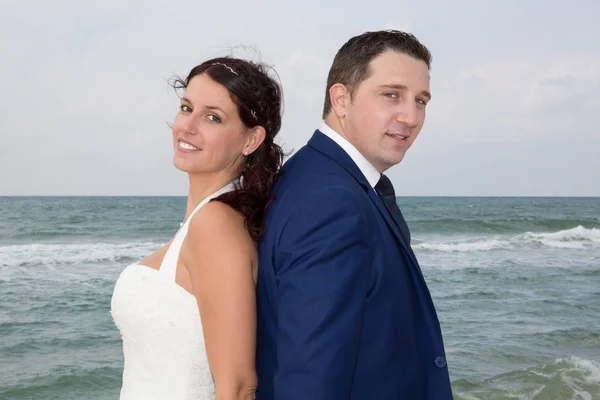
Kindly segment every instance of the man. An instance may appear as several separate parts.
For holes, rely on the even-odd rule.
[[[324,123],[305,146],[286,163],[283,174],[274,187],[274,198],[266,219],[266,234],[259,247],[257,371],[259,400],[418,399],[446,400],[452,396],[441,331],[432,300],[410,244],[410,234],[396,202],[393,187],[383,172],[401,161],[423,127],[426,106],[431,97],[429,90],[431,53],[412,35],[397,31],[366,32],[349,40],[338,52],[329,73],[323,117]]]

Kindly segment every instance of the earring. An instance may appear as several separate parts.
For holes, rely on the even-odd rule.
[[[248,152],[246,151],[244,151],[243,154],[244,156],[248,156]]]

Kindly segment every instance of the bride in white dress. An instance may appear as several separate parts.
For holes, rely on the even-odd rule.
[[[255,286],[257,275],[257,256],[256,243],[262,233],[262,222],[273,184],[281,166],[283,155],[281,148],[273,141],[281,126],[281,92],[278,83],[269,76],[267,65],[228,57],[209,60],[193,68],[187,78],[173,80],[173,87],[184,90],[179,112],[172,125],[175,167],[189,174],[189,193],[184,221],[172,240],[165,246],[141,261],[126,267],[117,280],[110,309],[123,339],[124,367],[120,399],[171,400],[253,399],[256,390],[255,353],[256,324]]]

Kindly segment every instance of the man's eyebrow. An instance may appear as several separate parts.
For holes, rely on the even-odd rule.
[[[407,86],[400,84],[383,84],[385,85],[380,85],[379,88],[385,88],[401,90],[407,90]],[[430,92],[426,90],[421,90],[420,94],[430,100],[432,97]]]

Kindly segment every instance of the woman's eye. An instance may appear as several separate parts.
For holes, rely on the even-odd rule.
[[[191,112],[192,110],[189,106],[185,105],[181,105],[180,108],[181,111],[186,112]]]
[[[209,114],[207,118],[211,121],[214,122],[220,123],[221,121],[221,120],[217,115],[213,114]]]
[[[391,92],[389,93],[384,93],[384,97],[385,96],[389,98],[398,98],[398,94],[396,93]]]

